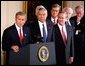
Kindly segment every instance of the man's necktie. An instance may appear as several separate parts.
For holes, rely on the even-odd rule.
[[[23,41],[23,36],[21,32],[21,27],[19,31],[20,35],[20,37],[19,35],[20,40],[21,45]]]
[[[46,42],[46,33],[44,23],[43,26],[43,42]]]
[[[67,39],[65,33],[63,29],[63,26],[61,32],[64,43],[65,45],[67,43]]]
[[[55,26],[55,20],[54,18],[54,23],[53,23]]]

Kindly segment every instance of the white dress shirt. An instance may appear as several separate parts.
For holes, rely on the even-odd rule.
[[[18,32],[19,37],[20,35],[20,26],[19,28],[15,22],[15,26]],[[23,30],[21,26],[21,33],[23,37]]]
[[[64,32],[67,39],[67,33],[65,24],[64,23],[63,28]],[[58,22],[58,27],[59,27],[61,34],[62,32],[61,33],[62,30],[62,24],[61,26]]]
[[[43,23],[39,21],[38,20],[40,31],[42,38],[43,36],[43,25],[44,23],[46,34],[46,38],[47,36],[47,27],[46,22],[43,22]]]
[[[71,24],[69,20],[65,21],[68,22],[68,23],[71,27]]]

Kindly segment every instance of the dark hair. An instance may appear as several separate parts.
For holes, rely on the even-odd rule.
[[[79,5],[75,7],[75,11],[79,8],[85,9],[84,8],[82,5]]]
[[[23,12],[20,11],[16,13],[15,17],[16,19],[18,15],[25,16],[27,15]]]
[[[60,11],[58,15],[61,14],[66,14],[66,12],[62,11]]]
[[[58,4],[53,4],[51,8],[51,9],[56,7],[60,8],[62,7]]]

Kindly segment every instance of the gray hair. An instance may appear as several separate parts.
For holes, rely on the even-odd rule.
[[[45,11],[47,14],[47,10],[44,6],[40,5],[36,7],[35,15],[37,15],[37,13],[41,10]]]
[[[64,7],[62,11],[65,12],[68,10],[71,10],[71,13],[73,13],[73,9],[69,7],[65,7],[65,9]]]

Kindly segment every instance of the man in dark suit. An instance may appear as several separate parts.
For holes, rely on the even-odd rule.
[[[84,61],[84,55],[85,57],[84,52],[84,44],[85,46],[84,41],[84,7],[81,5],[80,5],[75,8],[76,14],[77,15],[71,18],[71,19],[75,21],[75,31],[74,40],[75,44],[74,42],[75,51],[74,64],[80,65],[84,65],[85,64]]]
[[[36,7],[36,13],[35,13],[37,18],[38,19],[34,20],[34,22],[30,24],[31,32],[31,34],[32,38],[31,36],[32,40],[31,38],[32,43],[43,42],[50,42],[54,40],[52,38],[53,36],[52,37],[53,33],[52,32],[53,26],[51,21],[46,19],[47,17],[47,11],[45,7],[41,5],[40,5]],[[44,25],[44,26],[43,27],[43,25]]]
[[[27,44],[31,43],[30,42],[30,35],[29,28],[24,25],[24,24],[26,21],[26,14],[22,12],[17,12],[15,16],[15,21],[17,22],[13,25],[4,30],[2,38],[2,48],[5,52],[6,50],[6,64],[8,64],[9,56],[9,51],[12,50],[17,53],[18,51],[19,53],[19,49]]]
[[[58,22],[54,27],[55,39],[56,51],[56,55],[57,63],[60,64],[71,64],[73,62],[74,54],[74,46],[73,43],[74,45],[73,38],[73,32],[71,26],[69,26],[66,22],[65,24],[66,17],[66,13],[64,12],[60,12],[58,16]]]
[[[57,24],[58,14],[60,10],[61,6],[58,4],[53,4],[51,8],[51,17],[48,18],[52,21],[53,25],[56,25]]]
[[[66,12],[66,21],[68,24],[69,25],[73,28],[74,31],[75,28],[75,24],[74,20],[70,19],[71,18],[73,13],[73,9],[69,7],[65,7],[64,9],[63,7],[63,12]]]

